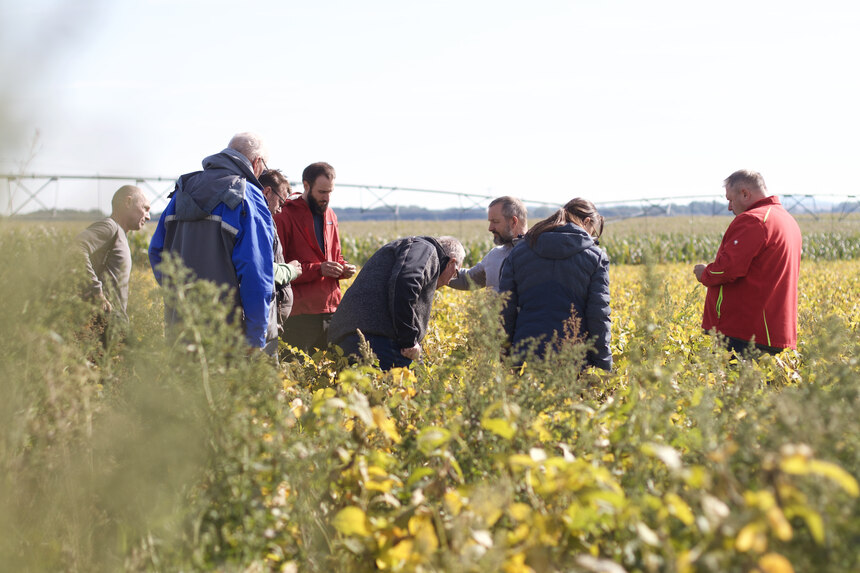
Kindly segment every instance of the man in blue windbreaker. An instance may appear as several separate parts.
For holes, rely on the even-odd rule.
[[[265,347],[270,305],[274,300],[273,255],[274,226],[257,177],[266,169],[266,149],[260,137],[252,133],[241,133],[234,136],[226,149],[203,160],[203,170],[183,175],[178,179],[169,204],[162,214],[149,247],[149,258],[157,281],[161,284],[162,278],[159,266],[164,251],[175,253],[198,279],[205,279],[232,287],[233,305],[241,310],[242,323],[249,346],[261,348]],[[175,310],[165,307],[165,323],[169,326],[178,322]]]

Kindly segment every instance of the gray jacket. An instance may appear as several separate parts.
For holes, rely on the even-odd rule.
[[[479,287],[488,287],[499,293],[499,287],[502,264],[510,253],[514,246],[520,241],[522,237],[516,237],[511,244],[506,244],[495,247],[488,252],[477,264],[470,268],[461,270],[448,284],[449,287],[460,290],[469,290],[470,282]]]
[[[346,292],[330,323],[328,334],[330,341],[336,344],[348,335],[358,330],[365,334],[378,335],[393,339],[400,348],[411,348],[424,338],[428,325],[438,278],[450,259],[436,240],[431,237],[407,237],[390,242],[382,247],[369,259]]]
[[[132,260],[129,246],[125,232],[114,219],[108,217],[94,223],[77,236],[78,244],[85,257],[87,274],[90,280],[90,296],[97,297],[104,295],[109,301],[122,318],[127,318],[128,291]]]

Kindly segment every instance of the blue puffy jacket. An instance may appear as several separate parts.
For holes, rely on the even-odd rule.
[[[242,309],[244,328],[249,345],[257,347],[265,346],[270,318],[270,309],[275,295],[273,259],[274,223],[249,160],[237,151],[228,148],[203,160],[203,171],[180,176],[168,206],[162,214],[149,246],[149,258],[157,280],[161,284],[160,264],[163,251],[176,252],[197,277],[228,285],[234,289],[234,305]],[[177,322],[172,309],[165,308],[167,324]]]
[[[540,234],[533,248],[527,238],[516,245],[503,264],[499,291],[509,293],[509,299],[503,314],[505,330],[514,346],[527,339],[536,338],[547,341],[557,332],[561,338],[565,334],[564,323],[571,318],[571,306],[581,321],[581,333],[594,342],[594,350],[587,355],[588,364],[607,370],[611,369],[610,332],[609,259],[583,228],[572,222]]]

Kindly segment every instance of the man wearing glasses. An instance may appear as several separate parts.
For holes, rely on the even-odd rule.
[[[228,300],[242,311],[242,324],[249,346],[260,348],[265,346],[271,306],[275,297],[273,271],[273,253],[274,225],[258,178],[266,168],[267,149],[259,136],[252,133],[239,133],[232,138],[227,148],[202,160],[203,170],[183,175],[178,179],[170,201],[162,214],[149,246],[149,258],[157,281],[162,284],[161,260],[165,251],[174,253],[198,277],[231,287]],[[180,321],[175,309],[165,305],[165,324],[169,327]]]
[[[301,264],[295,259],[286,264],[282,247],[276,229],[273,242],[274,256],[274,276],[277,299],[277,304],[273,306],[270,312],[270,318],[266,349],[269,354],[276,355],[279,332],[283,330],[283,324],[289,316],[293,305],[293,293],[290,283],[301,275],[302,271]],[[268,206],[270,212],[273,217],[278,214],[289,199],[291,191],[291,187],[287,178],[280,170],[266,170],[259,177]]]

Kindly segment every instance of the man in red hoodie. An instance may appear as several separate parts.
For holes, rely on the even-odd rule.
[[[768,196],[764,180],[758,172],[740,170],[730,175],[724,182],[728,207],[735,215],[724,236],[714,262],[707,265],[697,264],[694,269],[695,276],[707,289],[702,327],[709,332],[712,328],[727,337],[729,348],[739,355],[746,351],[752,340],[758,350],[774,354],[786,348],[797,348],[797,316],[798,282],[802,242],[800,230],[795,220],[782,206],[776,196]]]
[[[299,260],[302,268],[301,275],[292,282],[294,300],[291,314],[284,324],[283,341],[306,352],[326,347],[328,325],[341,300],[339,280],[352,277],[355,273],[355,266],[347,263],[342,256],[336,215],[329,206],[330,196],[334,189],[335,169],[327,163],[320,162],[309,165],[303,172],[302,179],[304,191],[301,197],[285,203],[281,211],[274,219],[286,260]]]

